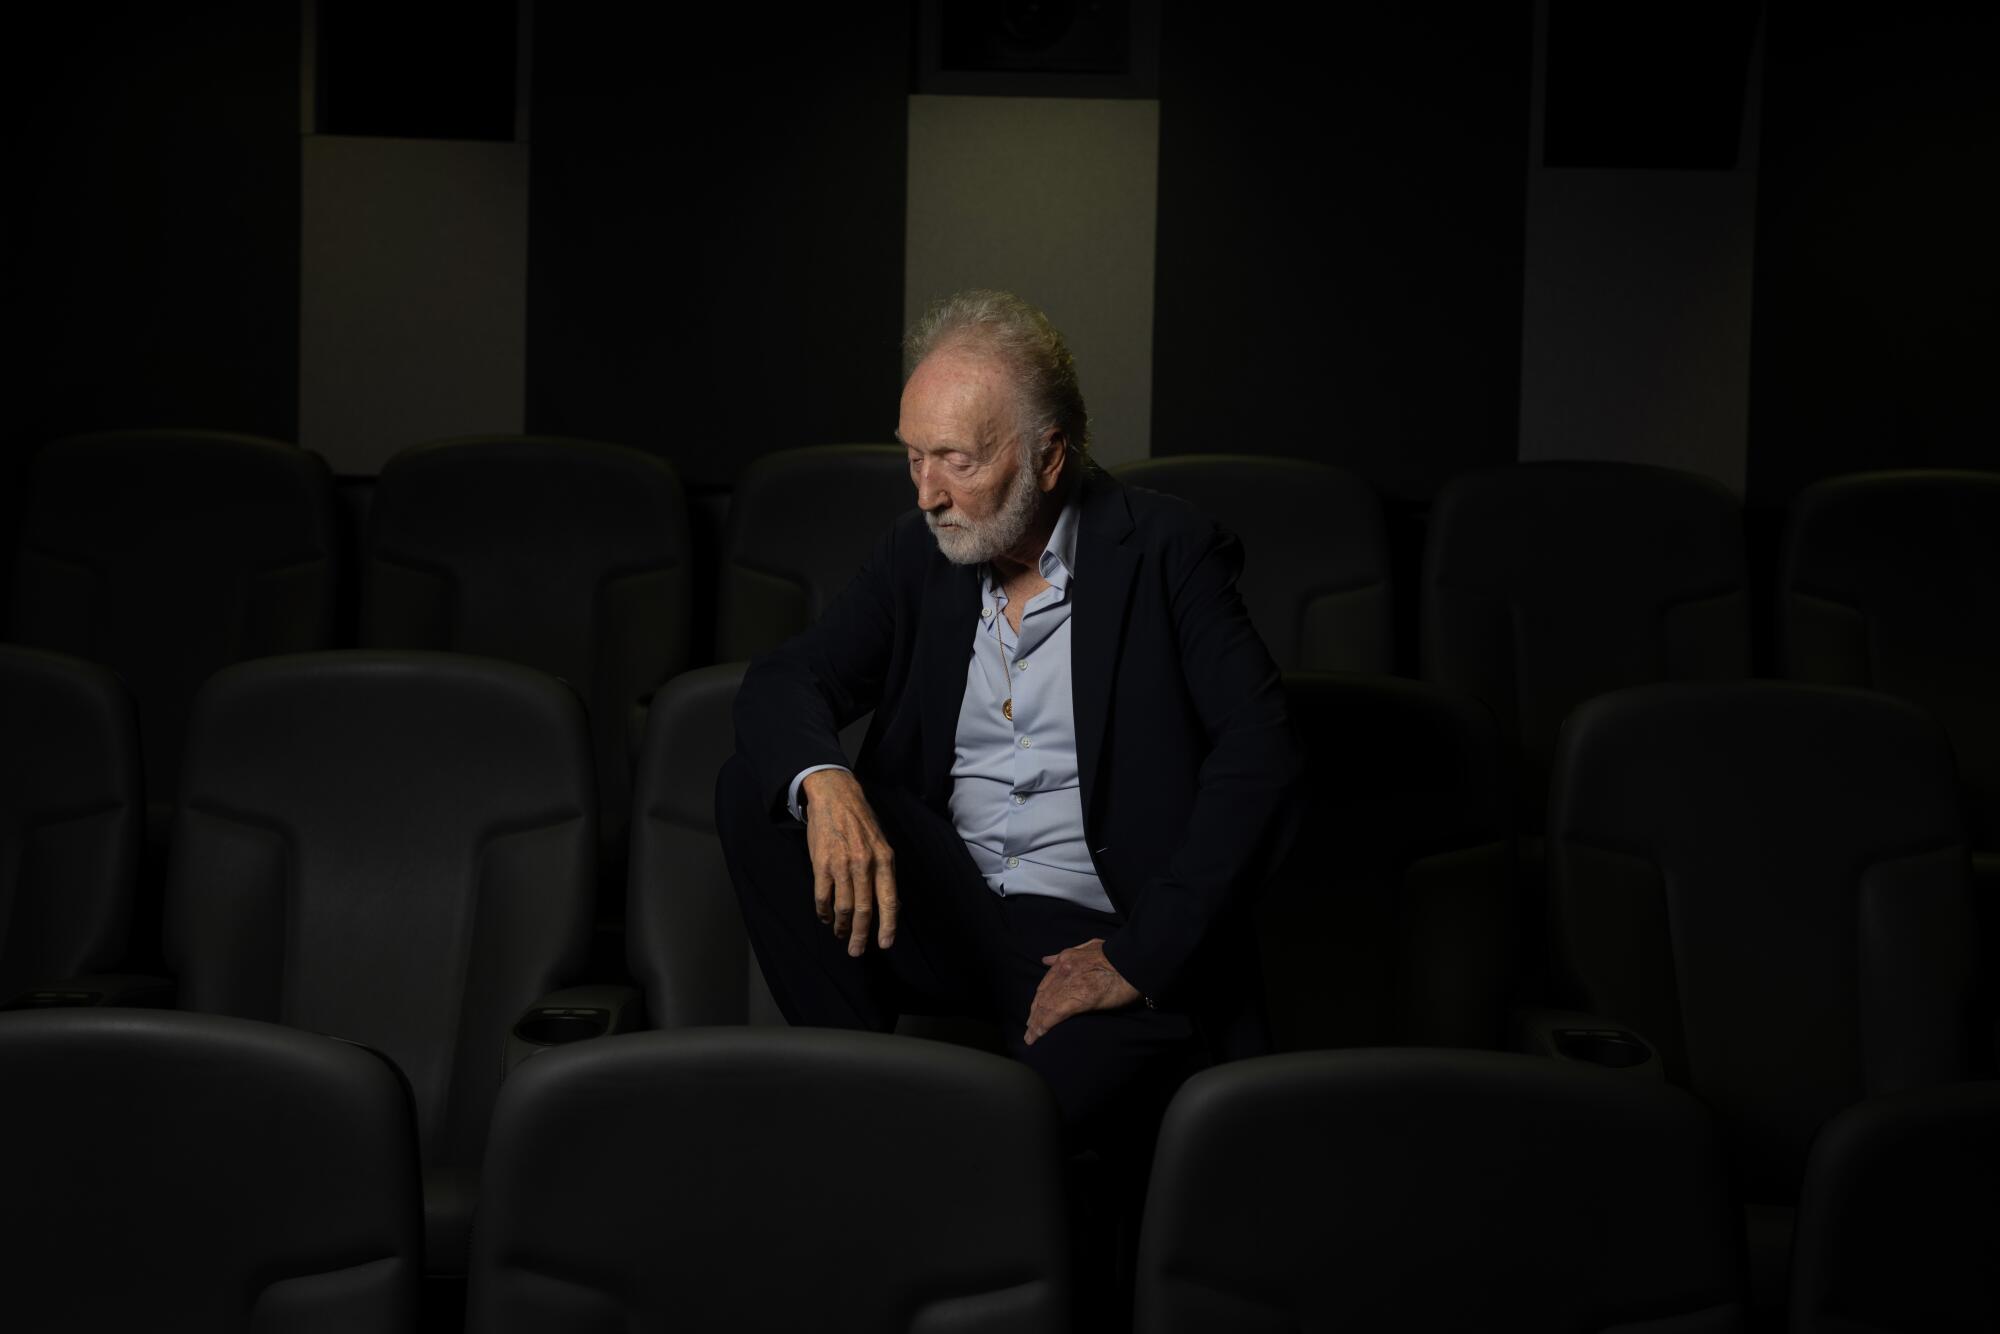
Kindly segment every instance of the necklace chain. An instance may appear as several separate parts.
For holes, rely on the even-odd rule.
[[[1005,591],[996,595],[995,604],[996,623],[995,630],[996,643],[1003,668],[1003,673],[1006,684],[1006,696],[1000,709],[1004,718],[1011,723],[1013,719],[1012,704],[1011,667],[1004,640],[1004,625],[997,623],[1004,621]]]

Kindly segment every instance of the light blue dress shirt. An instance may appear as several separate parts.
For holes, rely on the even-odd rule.
[[[1026,603],[1018,637],[1005,616],[1006,596],[989,567],[982,571],[982,605],[957,727],[950,802],[954,825],[987,884],[998,894],[1034,893],[1067,899],[1104,913],[1115,911],[1095,871],[1085,837],[1072,693],[1070,584],[1074,576],[1079,505],[1073,495],[1061,512],[1039,560],[1039,573],[1051,585]],[[1001,706],[1012,698],[1011,721]]]
[[[1079,505],[1074,494],[1062,510],[1040,558],[1039,573],[1050,585],[1027,603],[1018,636],[1006,620],[1006,597],[989,567],[981,567],[982,600],[957,727],[950,806],[955,827],[987,885],[997,894],[1033,893],[1063,898],[1104,913],[1115,912],[1092,863],[1085,836],[1073,705],[1070,625]],[[805,776],[827,766],[815,766],[794,777],[789,796],[792,813],[799,816],[798,791]],[[1012,698],[1012,720],[1003,713],[1003,702]]]

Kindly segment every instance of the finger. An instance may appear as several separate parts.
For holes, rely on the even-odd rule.
[[[1030,1046],[1070,1016],[1079,1012],[1079,1007],[1066,1002],[1058,1002],[1043,1006],[1038,1006],[1031,1012],[1025,1042]]]
[[[843,940],[847,938],[854,909],[853,885],[843,865],[834,871],[833,931],[836,937]]]
[[[899,903],[892,864],[886,861],[878,864],[875,874],[875,899],[879,915],[879,922],[877,943],[880,948],[887,949],[894,944],[899,910]]]
[[[859,957],[865,950],[869,937],[874,915],[872,879],[866,873],[858,873],[853,876],[854,892],[854,912],[848,937],[848,952],[851,957]]]
[[[1053,965],[1062,957],[1058,954],[1043,956],[1040,961],[1045,965]]]
[[[814,906],[816,915],[823,924],[831,924],[833,918],[834,896],[835,891],[833,877],[828,867],[815,860],[814,869]]]

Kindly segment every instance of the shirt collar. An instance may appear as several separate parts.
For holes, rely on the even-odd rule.
[[[1038,567],[1041,575],[1064,598],[1075,568],[1077,534],[1080,518],[1080,487],[1075,487],[1064,504],[1039,559]],[[1000,591],[991,564],[980,566],[985,596],[990,600],[999,595]]]

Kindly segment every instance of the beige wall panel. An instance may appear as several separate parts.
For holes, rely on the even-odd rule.
[[[1071,342],[1091,418],[1093,452],[1106,465],[1148,456],[1150,447],[1151,370],[1158,141],[1157,101],[918,95],[910,98],[905,308],[911,320],[935,297],[968,287],[1005,288],[1042,307]],[[894,404],[884,414],[893,423]]]
[[[522,431],[525,381],[528,147],[514,143],[308,136],[302,140],[304,197],[301,284],[300,440],[342,474],[373,474],[398,450],[425,440],[461,434]]]

